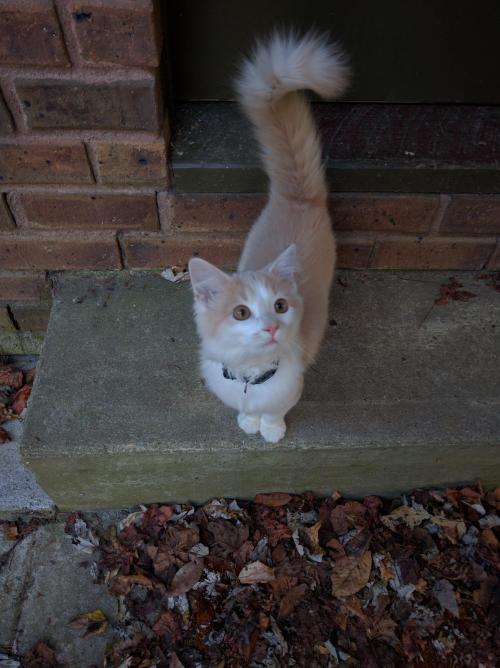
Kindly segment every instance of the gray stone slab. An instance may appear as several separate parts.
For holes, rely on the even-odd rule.
[[[0,646],[13,653],[22,654],[39,640],[44,639],[53,647],[60,664],[74,668],[87,668],[93,665],[102,665],[106,647],[112,638],[112,625],[116,617],[116,599],[109,594],[106,587],[95,583],[92,570],[93,556],[80,551],[72,542],[72,537],[64,533],[64,524],[59,522],[39,527],[36,531],[17,543],[0,570]],[[69,628],[68,623],[77,616],[96,609],[101,609],[111,623],[105,634],[84,638],[82,632]]]
[[[18,518],[51,517],[55,515],[55,506],[53,501],[38,484],[33,473],[22,464],[20,453],[20,441],[23,424],[21,420],[11,420],[1,426],[11,434],[12,441],[4,444],[0,444],[0,519],[14,520]],[[28,364],[26,368],[32,368],[35,364]],[[17,365],[22,367],[22,362],[17,363]]]
[[[122,273],[100,276],[83,274],[63,275],[55,296],[45,347],[29,406],[22,455],[42,485],[61,508],[117,507],[155,500],[202,500],[215,495],[249,497],[259,491],[311,489],[324,495],[337,487],[347,494],[393,494],[417,486],[451,484],[481,478],[486,486],[500,481],[500,296],[473,272],[454,273],[476,297],[469,301],[433,306],[441,284],[449,280],[449,272],[342,272],[342,284],[336,283],[332,293],[331,322],[321,354],[307,376],[303,400],[289,413],[287,438],[275,446],[243,434],[236,425],[234,413],[205,391],[197,371],[197,342],[191,314],[191,293],[186,285],[171,285],[153,273]]]

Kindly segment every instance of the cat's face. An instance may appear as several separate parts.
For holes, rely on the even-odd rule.
[[[190,272],[195,298],[195,311],[198,330],[203,342],[205,350],[228,362],[233,361],[243,362],[247,358],[253,360],[260,358],[279,358],[281,353],[298,345],[298,333],[303,311],[302,301],[296,287],[291,260],[295,261],[295,249],[291,247],[272,264],[260,271],[228,275],[203,260],[193,259],[190,263]]]

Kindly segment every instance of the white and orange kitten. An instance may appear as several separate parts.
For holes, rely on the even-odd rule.
[[[195,316],[201,343],[201,374],[209,389],[226,404],[238,411],[238,424],[247,435],[259,432],[266,441],[276,443],[285,435],[285,415],[298,401],[302,392],[304,370],[312,363],[322,340],[328,317],[328,300],[335,264],[335,244],[327,207],[327,192],[319,139],[308,102],[301,90],[310,89],[325,98],[333,98],[344,92],[350,74],[342,55],[334,45],[313,33],[302,37],[275,34],[268,42],[258,43],[251,59],[244,62],[237,84],[240,103],[254,127],[270,183],[269,201],[247,237],[236,274],[227,274],[200,258],[190,260],[189,269],[194,295]]]

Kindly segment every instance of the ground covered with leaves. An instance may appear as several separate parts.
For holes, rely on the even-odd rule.
[[[35,368],[24,371],[12,365],[6,364],[0,364],[0,425],[10,420],[18,418],[25,408],[30,395],[35,374]],[[0,426],[0,444],[10,441],[10,434]]]
[[[390,502],[371,495],[360,501],[343,499],[339,493],[320,499],[313,495],[261,494],[251,502],[214,500],[201,507],[152,505],[128,516],[119,526],[110,528],[100,539],[99,577],[120,600],[121,637],[108,656],[108,665],[124,667],[195,667],[364,666],[464,666],[492,668],[500,655],[500,488],[487,494],[480,487],[417,492]]]

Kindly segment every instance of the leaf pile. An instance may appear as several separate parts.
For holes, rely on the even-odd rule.
[[[25,372],[11,365],[4,365],[0,364],[0,425],[8,421],[8,420],[17,418],[25,408],[30,395],[35,374],[35,368]],[[5,429],[0,428],[0,444],[9,441],[10,437],[8,433]]]
[[[121,639],[115,643],[107,659],[107,666],[175,668],[183,667],[254,668],[289,666],[331,667],[467,666],[493,668],[500,653],[500,488],[487,494],[479,487],[418,492],[398,500],[386,501],[372,495],[361,501],[343,499],[338,492],[323,500],[312,495],[260,494],[251,502],[213,500],[201,507],[154,505],[143,507],[101,536],[99,576],[119,599]]]

